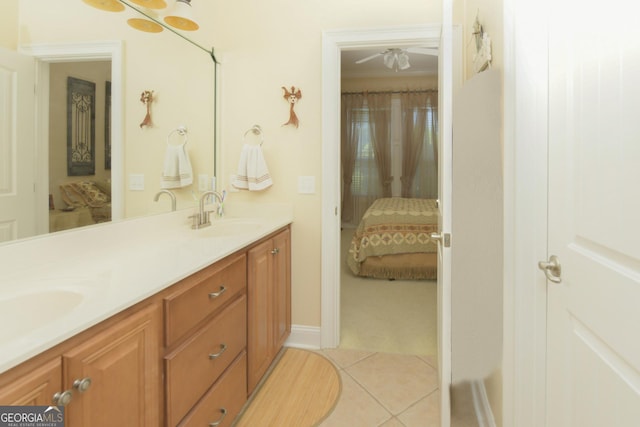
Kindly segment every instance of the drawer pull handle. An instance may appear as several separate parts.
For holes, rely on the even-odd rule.
[[[219,357],[226,351],[227,347],[227,345],[225,344],[221,344],[220,347],[220,351],[217,353],[213,354],[209,354],[209,359],[213,360]]]
[[[91,378],[87,377],[82,379],[78,379],[74,381],[73,386],[76,390],[82,393],[86,392],[90,387],[92,383],[92,382]]]
[[[66,390],[62,392],[58,392],[54,394],[52,403],[56,406],[64,406],[68,405],[71,401],[73,396],[73,392],[70,390]]]
[[[222,295],[226,290],[227,289],[223,286],[220,286],[220,290],[217,292],[215,292],[209,293],[209,297],[212,299],[216,298]]]
[[[225,408],[221,408],[220,411],[221,415],[222,414],[219,420],[214,422],[209,423],[209,427],[216,427],[220,425],[224,419],[227,413],[227,411]]]

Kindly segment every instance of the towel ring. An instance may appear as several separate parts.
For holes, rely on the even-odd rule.
[[[252,127],[245,132],[243,136],[243,140],[246,141],[246,137],[249,132],[253,133],[255,135],[260,135],[261,139],[260,140],[260,145],[261,147],[264,141],[264,136],[261,127],[258,125],[253,125]]]
[[[186,145],[188,138],[187,134],[188,132],[187,128],[184,126],[179,126],[179,127],[170,132],[167,137],[167,145],[171,145],[170,143],[170,139],[173,134],[177,132],[180,135],[184,137],[184,141],[180,144],[178,145]]]

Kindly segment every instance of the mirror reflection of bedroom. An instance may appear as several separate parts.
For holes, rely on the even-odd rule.
[[[49,231],[54,232],[104,222],[111,221],[111,159],[110,136],[110,95],[111,61],[92,61],[88,62],[58,62],[49,64],[49,224]]]
[[[436,244],[430,237],[432,232],[437,232],[438,156],[437,134],[438,130],[437,53],[423,47],[343,50],[341,61],[341,88],[342,96],[341,137],[342,208],[341,217],[341,307],[340,320],[341,348],[425,356],[435,361],[437,353],[437,327]]]

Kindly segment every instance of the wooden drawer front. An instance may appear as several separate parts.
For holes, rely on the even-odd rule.
[[[198,273],[185,279],[180,283],[176,292],[165,298],[164,303],[166,328],[165,345],[170,346],[200,322],[227,302],[246,289],[246,257],[243,253],[241,256],[225,259]]]
[[[199,330],[191,337],[166,357],[167,403],[167,418],[170,425],[176,425],[242,350],[246,348],[246,294],[242,296],[226,308],[211,322]],[[221,354],[213,359],[210,354]]]
[[[215,426],[222,427],[230,426],[245,404],[247,399],[246,366],[247,361],[246,352],[243,352],[232,364],[215,385],[210,389],[196,406],[179,425],[179,427],[197,427],[208,426],[219,421],[221,422]]]

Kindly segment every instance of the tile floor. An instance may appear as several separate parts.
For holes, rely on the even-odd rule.
[[[334,362],[341,375],[342,383],[342,393],[334,410],[318,427],[440,427],[438,377],[435,358],[344,349],[321,350],[322,354]]]

